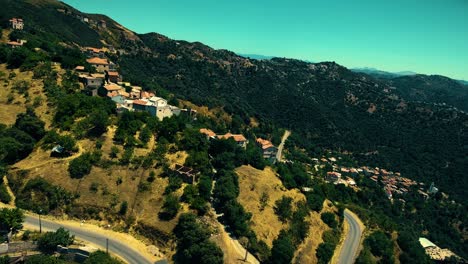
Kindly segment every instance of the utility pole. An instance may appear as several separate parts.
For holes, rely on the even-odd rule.
[[[246,248],[245,256],[243,261],[246,262],[248,257],[248,248],[250,245],[250,240],[248,240]]]
[[[42,210],[43,209],[39,210],[39,219],[40,233],[42,233],[42,227],[41,216]]]
[[[106,239],[106,253],[108,254],[109,243],[109,239],[107,237]]]

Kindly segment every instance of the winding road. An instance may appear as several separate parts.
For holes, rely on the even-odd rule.
[[[345,220],[349,225],[349,229],[341,249],[337,263],[340,264],[350,264],[354,263],[357,256],[361,240],[362,234],[364,230],[364,227],[361,222],[359,218],[353,213],[347,209],[344,212],[344,216]]]
[[[278,162],[281,162],[282,160],[282,153],[285,143],[285,142],[290,135],[291,135],[291,131],[287,130],[286,130],[282,138],[282,140],[278,148],[277,154],[276,158]]]
[[[154,262],[150,261],[149,259],[126,243],[126,241],[118,240],[120,239],[110,237],[91,230],[87,230],[86,227],[78,227],[57,222],[46,219],[41,219],[43,231],[54,231],[62,227],[66,229],[79,240],[85,241],[95,245],[100,248],[105,249],[108,238],[108,247],[110,252],[118,256],[129,264],[149,264],[153,263],[164,264],[169,263],[165,260]],[[30,214],[26,214],[25,217],[24,225],[35,229],[39,229],[39,222],[37,216]]]

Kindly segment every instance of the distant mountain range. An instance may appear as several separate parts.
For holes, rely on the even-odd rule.
[[[412,71],[408,71],[390,72],[380,70],[375,68],[369,67],[365,67],[361,68],[353,68],[349,70],[356,72],[363,73],[379,78],[391,79],[393,78],[405,76],[411,76],[418,75],[418,73]],[[455,80],[464,85],[468,85],[468,81],[464,80]]]
[[[368,67],[364,67],[362,68],[352,68],[351,70],[355,72],[365,73],[371,75],[379,77],[383,77],[392,78],[402,76],[408,76],[415,75],[418,73],[410,71],[390,72],[380,70],[375,68]]]
[[[257,54],[243,54],[237,53],[237,55],[241,56],[241,57],[253,59],[260,60],[270,60],[274,58],[284,58],[286,57],[276,56],[261,55]],[[302,61],[310,63],[314,63],[313,61],[309,60],[302,60]]]
[[[238,54],[238,55],[243,57],[248,58],[259,60],[269,60],[273,58],[275,58],[275,56],[270,56],[255,54]]]

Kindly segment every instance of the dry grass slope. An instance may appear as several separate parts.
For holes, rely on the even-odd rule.
[[[304,195],[297,190],[288,190],[284,187],[274,171],[269,166],[262,171],[249,166],[243,166],[236,169],[236,171],[239,177],[240,193],[238,200],[248,212],[252,213],[252,228],[259,238],[263,240],[271,247],[273,241],[278,235],[281,229],[287,228],[287,224],[283,224],[278,218],[274,212],[273,208],[276,200],[280,199],[283,196],[287,196],[293,198],[294,202],[305,201]],[[260,210],[260,199],[263,193],[268,194],[269,198],[266,206],[264,210]]]

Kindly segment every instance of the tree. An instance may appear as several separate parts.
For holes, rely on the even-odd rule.
[[[10,258],[7,254],[6,256],[4,256],[0,257],[0,264],[10,264],[11,259]]]
[[[209,240],[210,235],[207,231],[207,229],[203,227],[198,223],[195,215],[191,214],[182,214],[179,219],[178,223],[174,229],[174,233],[177,239],[177,251],[174,257],[175,263],[186,263],[219,264],[223,263],[223,253],[218,246]]]
[[[61,227],[54,232],[48,232],[38,239],[38,248],[42,251],[46,253],[52,253],[56,250],[58,245],[65,246],[72,244],[74,240],[74,236],[71,236],[68,231]]]
[[[147,144],[148,143],[150,139],[152,134],[150,129],[146,126],[142,128],[139,135],[139,139],[145,144]]]
[[[85,153],[80,156],[72,160],[69,164],[68,170],[72,178],[81,178],[87,175],[91,172],[92,164],[92,157],[90,153]]]
[[[121,204],[119,211],[119,214],[123,216],[126,215],[128,207],[128,203],[127,201],[123,201]]]
[[[11,201],[11,197],[7,190],[6,186],[4,184],[0,184],[0,201],[3,203],[7,204]]]
[[[180,205],[177,197],[173,194],[170,194],[166,196],[162,209],[162,210],[159,214],[159,218],[165,220],[170,220],[174,218],[177,214],[179,209],[180,209]]]
[[[325,198],[321,195],[314,192],[315,193],[307,193],[306,195],[307,203],[310,209],[316,211],[316,212],[320,212],[321,211],[323,207],[323,203],[325,200]]]
[[[289,236],[286,231],[282,230],[281,231],[277,239],[274,240],[271,252],[270,263],[275,264],[282,264],[291,263],[292,260],[294,255],[295,249],[292,242],[291,238]]]
[[[120,261],[112,257],[107,253],[103,251],[99,250],[98,251],[91,253],[89,257],[85,260],[84,264],[121,264],[121,262]]]
[[[321,214],[321,218],[323,222],[327,224],[330,228],[334,228],[337,227],[338,223],[336,220],[335,214],[330,212],[325,212]]]
[[[40,140],[45,134],[45,129],[44,127],[45,123],[36,116],[34,112],[30,109],[25,113],[22,113],[18,115],[14,126],[32,136],[35,140]]]
[[[393,242],[388,236],[388,235],[381,231],[377,231],[368,236],[365,241],[365,246],[369,247],[370,251],[374,256],[383,258],[381,259],[382,263],[394,263],[393,246]]]
[[[275,202],[274,210],[279,219],[284,223],[285,222],[292,217],[292,198],[290,197],[283,196],[283,197]]]
[[[92,128],[88,131],[88,135],[95,138],[99,137],[104,133],[107,131],[107,127],[109,124],[109,116],[107,112],[101,109],[100,109],[93,111],[89,117],[89,123],[91,124]]]
[[[371,253],[367,247],[365,247],[360,253],[357,259],[356,260],[356,264],[372,264],[376,263],[373,259]]]
[[[316,251],[316,255],[318,260],[318,263],[323,264],[328,264],[331,259],[333,255],[335,247],[336,246],[330,243],[324,242],[319,245]]]
[[[25,262],[25,264],[66,264],[66,262],[54,256],[42,255],[35,255],[28,257]]]
[[[2,208],[0,211],[0,228],[1,230],[10,231],[10,230],[14,233],[18,232],[17,231],[22,229],[25,216],[24,217],[23,211],[17,208],[12,209],[6,208]]]
[[[111,151],[109,155],[110,155],[110,158],[115,159],[113,158],[117,158],[117,156],[119,153],[120,152],[118,147],[116,146],[112,146],[111,149]]]
[[[212,187],[212,181],[210,177],[203,175],[200,178],[197,186],[198,186],[199,193],[200,197],[204,199],[205,201],[209,201],[210,197],[211,197]]]

